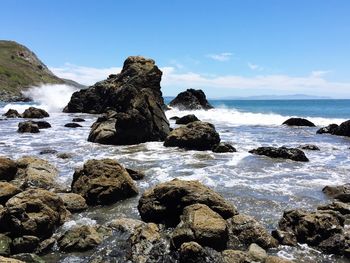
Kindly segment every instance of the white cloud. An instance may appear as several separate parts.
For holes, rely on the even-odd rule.
[[[50,67],[49,69],[56,75],[62,78],[69,79],[73,80],[81,84],[88,85],[92,85],[99,81],[106,79],[110,74],[116,74],[120,72],[122,68],[120,67],[101,68],[97,68],[81,66],[74,65],[69,63],[65,63],[63,67]]]
[[[264,68],[256,64],[248,62],[248,67],[252,70],[262,71]]]
[[[223,62],[225,61],[229,61],[233,55],[232,53],[228,52],[223,52],[225,53],[215,54],[209,54],[206,56],[214,60]]]
[[[327,74],[331,72],[330,70],[315,70],[317,71],[312,71],[311,74],[312,76],[317,78],[318,77],[322,77]]]

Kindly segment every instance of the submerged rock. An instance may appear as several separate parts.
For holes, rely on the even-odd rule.
[[[291,118],[289,119],[284,122],[283,121],[283,125],[292,126],[302,126],[315,127],[315,124],[308,120],[303,118]]]
[[[73,117],[72,122],[85,122],[85,119],[81,118],[77,117],[79,118],[74,118]]]
[[[183,212],[184,207],[194,204],[204,204],[206,205],[225,219],[237,214],[236,208],[231,204],[226,201],[223,197],[204,185],[197,181],[186,181],[175,179],[174,180],[160,184],[144,192],[139,201],[138,208],[141,217],[145,222],[165,223],[169,225],[174,225],[178,224],[180,220],[180,216]]]
[[[24,111],[22,115],[23,118],[40,118],[49,117],[49,115],[45,110],[33,107],[30,107]]]
[[[327,186],[322,189],[322,193],[323,192],[330,197],[337,199],[343,202],[350,202],[350,184],[343,184],[345,185],[331,186]]]
[[[166,138],[164,144],[165,147],[177,147],[195,150],[211,150],[215,145],[219,144],[220,140],[220,136],[215,129],[214,125],[206,122],[197,121],[188,124],[184,126],[179,127],[170,132],[170,133]]]
[[[219,144],[214,146],[212,149],[213,152],[218,153],[219,153],[236,152],[238,151],[233,147],[233,146],[228,143],[219,143]]]
[[[199,120],[194,114],[189,114],[177,119],[176,122],[176,124],[180,124],[185,125],[192,122],[196,121],[200,121]]]
[[[3,181],[9,181],[13,180],[17,172],[17,163],[9,158],[3,157],[0,156],[0,180]]]
[[[18,130],[16,130],[20,133],[39,133],[39,126],[33,122],[31,121],[27,121],[23,122],[20,122],[18,125]]]
[[[184,110],[195,110],[202,109],[206,110],[214,108],[208,102],[204,93],[202,90],[187,89],[187,90],[178,94],[169,104],[169,106],[179,108],[177,109]]]
[[[336,124],[331,124],[326,127],[320,128],[319,131],[318,129],[316,133],[318,134],[322,134],[326,133],[335,134],[335,133],[339,126]]]
[[[71,123],[68,123],[64,125],[64,127],[71,128],[76,128],[83,127],[83,126],[77,123],[73,123],[75,122]]]
[[[18,111],[14,109],[9,109],[7,112],[2,115],[2,116],[6,116],[8,118],[19,118],[23,117],[18,113]]]
[[[185,242],[194,241],[200,244],[200,245],[212,247],[221,250],[225,248],[228,240],[228,231],[226,221],[217,213],[204,204],[194,204],[184,208],[183,213],[181,217],[181,221],[175,229],[172,234],[172,243],[174,247],[178,248]]]
[[[72,192],[80,194],[85,198],[87,203],[92,205],[112,203],[137,195],[138,191],[132,179],[126,169],[117,162],[111,159],[93,160],[95,159],[86,161],[82,169],[76,170],[73,176],[72,187]]]
[[[40,155],[52,154],[56,154],[59,152],[57,150],[48,148],[49,149],[44,149],[39,152]]]
[[[254,149],[249,151],[249,153],[260,155],[269,156],[267,157],[275,158],[290,159],[294,161],[308,162],[310,160],[305,156],[304,152],[298,149],[294,148],[278,147],[280,148],[272,147],[260,147],[256,149]]]

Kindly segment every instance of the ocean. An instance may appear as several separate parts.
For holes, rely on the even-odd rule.
[[[350,118],[350,100],[216,100],[210,101],[215,108],[211,110],[183,111],[172,109],[166,112],[167,117],[182,116],[190,113],[195,115],[201,120],[213,123],[221,137],[222,141],[230,143],[237,149],[237,153],[215,153],[208,151],[188,151],[176,148],[164,148],[161,142],[152,142],[128,146],[109,146],[86,142],[92,124],[98,116],[87,114],[70,114],[61,113],[63,102],[57,107],[51,107],[52,102],[41,100],[40,107],[49,109],[50,117],[46,119],[53,128],[43,130],[38,134],[17,134],[18,119],[4,119],[0,121],[0,155],[5,155],[11,158],[18,158],[25,155],[37,155],[56,165],[60,172],[59,183],[70,186],[74,169],[83,165],[90,158],[114,158],[127,167],[144,171],[146,175],[145,180],[136,181],[141,193],[146,189],[159,183],[178,178],[189,180],[198,180],[221,194],[228,200],[237,206],[239,212],[253,216],[261,222],[270,230],[275,228],[284,210],[295,208],[310,210],[330,201],[321,191],[324,186],[342,184],[349,182],[350,162],[350,138],[337,136],[316,134],[316,130],[331,123],[340,123]],[[102,224],[121,216],[139,218],[137,208],[138,196],[123,201],[111,206],[99,207],[74,215],[73,219],[62,227],[59,231],[77,224]],[[303,163],[252,155],[247,151],[260,146],[280,146],[297,147],[303,144],[316,144],[321,151],[304,151],[311,162]],[[317,262],[347,262],[334,256],[322,254],[304,245],[295,248],[283,247],[271,252],[302,263]],[[45,257],[53,262],[84,262],[86,254],[64,254],[54,253]],[[304,117],[315,123],[318,127],[288,127],[280,125],[291,116]],[[87,119],[82,128],[74,129],[65,128],[64,124],[70,122],[73,117],[80,117]],[[42,149],[54,149],[61,153],[71,153],[72,159],[58,159],[55,154],[38,155]],[[13,103],[9,105],[2,102],[0,106],[1,114],[9,108],[16,108],[22,111],[29,103]],[[170,121],[172,127],[176,127],[175,121]]]

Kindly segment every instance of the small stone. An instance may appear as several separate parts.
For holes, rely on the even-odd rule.
[[[33,123],[32,121],[26,121],[24,122],[20,122],[18,125],[18,130],[16,130],[20,133],[40,133],[38,125]]]
[[[72,122],[85,122],[85,119],[81,118],[74,118],[73,117]]]
[[[76,128],[81,127],[83,126],[77,123],[68,123],[64,125],[64,127],[71,128]]]
[[[3,234],[0,234],[0,256],[7,256],[11,254],[11,249],[12,239],[7,236]]]

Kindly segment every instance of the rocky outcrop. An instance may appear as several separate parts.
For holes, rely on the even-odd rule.
[[[336,124],[331,124],[326,127],[320,128],[319,131],[318,129],[316,133],[319,134],[329,133],[330,134],[335,134],[335,133],[337,130],[339,126]]]
[[[248,152],[250,153],[258,155],[262,155],[267,156],[272,158],[276,158],[289,159],[294,161],[307,162],[310,160],[305,156],[304,152],[298,149],[294,148],[278,147],[280,148],[272,147],[259,147],[259,148],[251,150]]]
[[[45,110],[33,107],[29,107],[29,108],[25,110],[22,114],[22,117],[25,118],[42,118],[49,117],[49,115]]]
[[[289,119],[284,122],[283,121],[283,125],[292,126],[300,126],[315,127],[315,124],[308,120],[303,118],[291,118]]]
[[[16,130],[20,133],[40,133],[38,125],[31,121],[26,121],[24,122],[20,122],[18,125],[18,130]]]
[[[12,184],[7,182],[1,182],[0,180],[0,204],[3,205],[12,197],[22,191],[19,188]]]
[[[136,195],[138,191],[132,179],[124,167],[123,167],[117,162],[111,159],[103,159],[101,160],[88,160],[81,169],[77,169],[73,175],[72,188],[72,192],[82,195],[86,200],[87,203],[92,205],[113,203]]]
[[[70,214],[66,209],[62,200],[58,195],[46,190],[38,189],[31,189],[20,193],[9,199],[6,204],[3,211],[0,216],[0,232],[10,232],[10,236],[15,237],[20,237],[24,235],[34,236],[43,239],[51,236],[56,227],[57,227],[64,223],[68,218]]]
[[[10,109],[5,113],[2,115],[5,116],[8,118],[19,118],[21,117],[21,113],[20,115],[17,110],[13,109]]]
[[[62,199],[67,210],[68,210],[71,212],[79,212],[84,210],[88,208],[87,207],[86,201],[81,195],[73,193],[58,193],[58,194],[61,198]]]
[[[8,158],[4,157],[0,157],[0,180],[3,181],[9,181],[13,180],[17,172],[17,166],[16,162]]]
[[[341,136],[345,136],[349,137],[350,135],[350,120],[349,120],[342,123],[338,126],[337,124],[330,124],[329,126],[322,128],[317,131],[317,134],[329,133],[329,134]]]
[[[212,151],[216,153],[220,153],[235,152],[237,151],[231,144],[227,143],[220,143],[217,145],[213,146]]]
[[[185,125],[192,122],[199,121],[199,119],[193,114],[189,114],[177,119],[176,121],[176,125],[177,124]]]
[[[73,122],[72,123],[68,123],[64,125],[64,127],[71,128],[76,128],[83,127],[83,126],[77,123]]]
[[[180,217],[183,213],[183,209],[187,206],[194,204],[204,204],[217,213],[225,219],[237,214],[237,210],[233,205],[229,203],[221,196],[209,188],[197,181],[186,181],[175,179],[174,180],[160,184],[144,192],[139,201],[138,209],[142,219],[147,222],[164,223],[168,225],[176,225],[180,222]]]
[[[206,122],[197,121],[188,124],[184,126],[179,127],[170,132],[170,133],[166,138],[164,144],[165,147],[177,147],[194,150],[211,150],[215,145],[219,144],[220,140],[220,136],[216,131],[214,125]]]
[[[217,213],[204,204],[194,204],[184,208],[183,213],[181,217],[181,221],[175,229],[172,234],[172,243],[175,248],[179,248],[183,243],[187,242],[194,241],[198,243],[203,246],[207,246],[215,248],[221,250],[225,248],[228,240],[228,231],[226,221]]]
[[[327,186],[322,189],[323,192],[330,197],[339,200],[343,202],[350,202],[350,184],[346,184],[342,185],[332,186]]]
[[[213,108],[207,100],[205,95],[203,91],[201,90],[187,89],[187,90],[178,94],[175,99],[172,100],[169,104],[169,106],[179,108],[177,109],[184,110],[195,110],[202,109],[206,110],[211,109]]]

